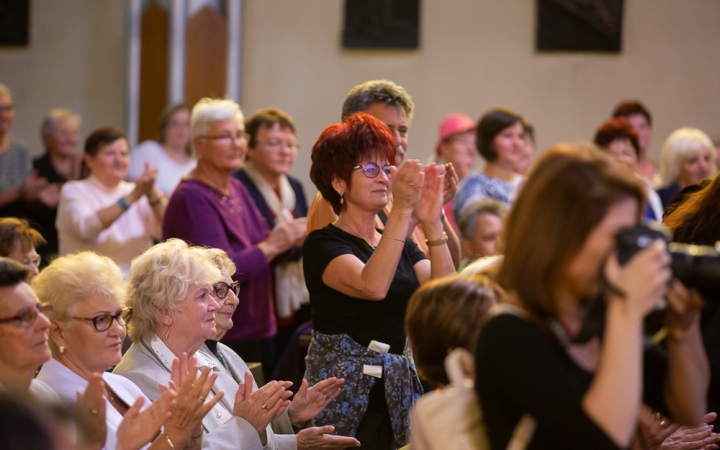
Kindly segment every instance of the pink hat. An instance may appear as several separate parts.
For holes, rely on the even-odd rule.
[[[446,139],[455,134],[468,131],[475,129],[475,124],[470,117],[462,113],[453,113],[444,118],[440,126],[438,141],[436,145],[436,153],[437,153],[442,142]]]

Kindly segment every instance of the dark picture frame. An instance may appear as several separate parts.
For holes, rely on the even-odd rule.
[[[345,10],[344,27],[342,37],[342,44],[344,48],[353,49],[365,48],[374,49],[417,49],[419,45],[420,0],[345,0]]]
[[[29,46],[30,21],[30,0],[0,0],[0,46]]]
[[[622,29],[624,0],[537,0],[537,21],[536,50],[541,51],[594,52],[622,52]]]

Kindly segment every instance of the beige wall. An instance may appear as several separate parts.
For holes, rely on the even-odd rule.
[[[310,147],[324,127],[339,120],[341,103],[351,86],[372,78],[391,78],[408,89],[418,107],[410,135],[410,155],[425,160],[433,150],[439,121],[449,112],[462,111],[475,118],[491,107],[502,105],[516,109],[536,125],[539,149],[561,140],[591,138],[597,126],[604,120],[619,99],[631,97],[642,99],[654,113],[655,124],[651,152],[656,157],[665,137],[674,129],[686,125],[697,126],[712,135],[720,135],[720,2],[716,0],[625,0],[624,51],[619,55],[583,54],[538,54],[534,52],[535,2],[531,0],[422,0],[421,48],[417,51],[344,51],[340,45],[344,1],[340,0],[245,0],[244,21],[242,104],[245,113],[270,105],[284,109],[295,118],[302,147],[293,173],[303,179],[309,192],[315,191],[308,178]],[[123,124],[125,100],[124,2],[83,0],[33,0],[32,44],[28,50],[0,50],[0,82],[6,82],[16,93],[18,112],[15,133],[38,147],[37,130],[43,112],[52,106],[68,106],[84,116],[83,133],[103,124]]]
[[[107,125],[123,126],[125,116],[126,68],[125,21],[125,1],[63,0],[32,0],[31,5],[31,27],[30,46],[26,48],[0,48],[0,82],[6,84],[13,91],[16,110],[16,118],[13,133],[28,142],[34,155],[43,154],[39,132],[40,124],[46,112],[53,107],[67,107],[79,113],[83,119],[81,130],[83,138],[95,128]]]

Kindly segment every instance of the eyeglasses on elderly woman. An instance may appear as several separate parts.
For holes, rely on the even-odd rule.
[[[381,167],[377,163],[373,162],[368,162],[363,164],[353,167],[353,170],[362,169],[364,175],[368,178],[376,178],[379,174],[381,169],[389,179],[391,175],[391,165],[387,164]]]
[[[24,328],[28,328],[34,324],[39,313],[46,315],[52,311],[52,305],[45,303],[37,303],[36,305],[23,308],[15,316],[0,319],[0,324],[5,323],[10,323],[16,326]]]
[[[131,319],[132,315],[132,308],[125,308],[115,314],[105,313],[99,314],[90,318],[73,316],[71,318],[78,320],[91,321],[96,331],[101,332],[107,331],[111,327],[113,320],[117,320],[118,324],[125,327]]]
[[[231,284],[220,281],[212,285],[215,293],[215,296],[219,299],[225,299],[231,290],[237,296],[239,296],[240,290],[239,282],[235,281]]]

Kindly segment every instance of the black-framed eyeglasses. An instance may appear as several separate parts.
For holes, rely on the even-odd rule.
[[[381,167],[377,163],[373,162],[368,162],[363,164],[353,167],[353,170],[362,169],[364,175],[368,178],[375,178],[379,175]],[[391,176],[391,165],[387,164],[382,166],[382,170],[389,179]]]
[[[238,130],[234,135],[229,133],[225,134],[217,135],[200,135],[199,137],[216,141],[223,144],[229,144],[235,141],[247,141],[247,137],[246,133],[242,130]]]
[[[5,323],[9,323],[24,328],[28,328],[32,326],[40,313],[46,315],[52,311],[52,306],[46,303],[37,303],[36,305],[23,308],[14,316],[0,319],[0,324]]]
[[[99,314],[91,318],[72,316],[72,319],[88,321],[92,322],[93,326],[98,332],[102,332],[106,331],[111,327],[113,320],[117,321],[119,325],[124,326],[131,320],[132,314],[132,308],[126,308],[114,314],[106,313]]]
[[[240,289],[239,281],[235,281],[231,284],[221,281],[214,283],[213,286],[215,296],[219,299],[225,299],[231,290],[235,295],[239,297]]]

